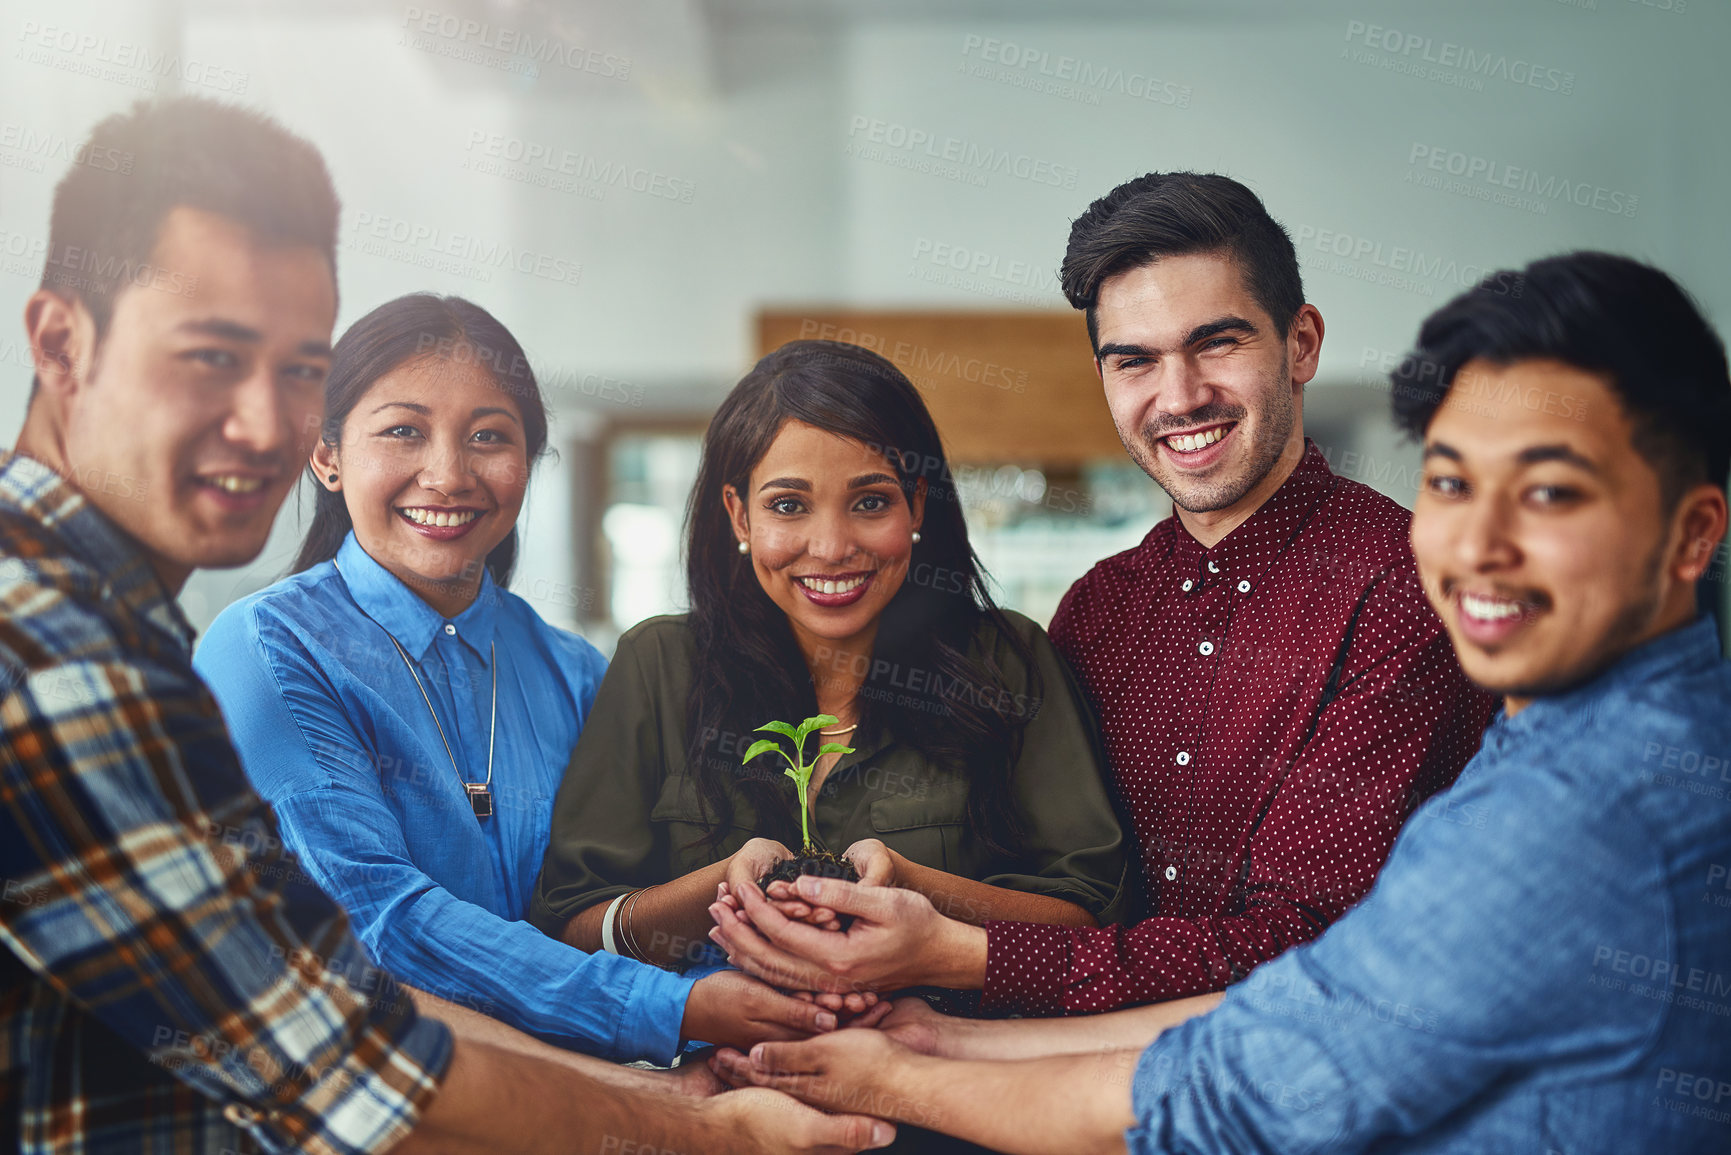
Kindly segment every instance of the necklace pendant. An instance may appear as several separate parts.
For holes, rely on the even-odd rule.
[[[465,788],[477,819],[484,819],[492,816],[494,812],[492,795],[488,786],[484,784],[475,784],[465,783]]]

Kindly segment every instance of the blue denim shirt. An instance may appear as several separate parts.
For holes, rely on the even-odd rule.
[[[485,579],[474,604],[448,621],[362,550],[351,533],[336,557],[229,606],[216,618],[193,661],[217,698],[247,774],[276,811],[286,841],[313,880],[348,911],[356,932],[377,961],[404,982],[481,1011],[549,1041],[616,1059],[670,1062],[678,1048],[685,1003],[694,980],[624,958],[579,951],[545,935],[523,920],[550,836],[552,802],[604,671],[606,661],[587,641],[546,624],[525,601]],[[498,688],[491,817],[478,821],[462,785],[486,777],[495,653]],[[435,719],[387,632],[406,650],[439,719]]]
[[[1131,1152],[1560,1152],[1731,1152],[1731,672],[1710,619],[1703,619],[1644,645],[1586,684],[1536,700],[1517,716],[1499,718],[1453,789],[1432,799],[1409,820],[1370,896],[1319,939],[1269,962],[1230,990],[1218,1010],[1165,1033],[1141,1055],[1132,1076],[1136,1127],[1126,1133]]]

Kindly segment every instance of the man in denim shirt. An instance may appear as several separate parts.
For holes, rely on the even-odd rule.
[[[1504,695],[1505,710],[1452,790],[1431,800],[1409,821],[1371,895],[1319,939],[1269,962],[1225,994],[1087,1019],[961,1024],[902,1003],[881,1032],[859,1031],[717,1059],[729,1077],[785,1087],[816,1103],[836,1096],[1008,1151],[1263,1152],[1722,1152],[1731,1149],[1731,903],[1721,903],[1731,862],[1731,667],[1697,598],[1726,527],[1731,444],[1731,384],[1723,346],[1684,292],[1664,273],[1624,258],[1580,252],[1493,277],[1431,316],[1393,384],[1397,421],[1424,440],[1425,468],[1411,534],[1422,581],[1473,681]]]

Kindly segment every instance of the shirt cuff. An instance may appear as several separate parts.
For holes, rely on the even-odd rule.
[[[981,1009],[984,1013],[1014,1011],[1026,1016],[1050,1017],[1065,1014],[1064,994],[1072,950],[1072,937],[1068,928],[1043,924],[990,920],[985,924],[988,937],[988,953]]]
[[[686,1004],[696,979],[647,964],[641,964],[626,999],[621,1000],[622,1023],[617,1054],[642,1057],[660,1066],[670,1066],[680,1051],[681,1035]]]

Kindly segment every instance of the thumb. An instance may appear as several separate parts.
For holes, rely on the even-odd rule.
[[[847,1151],[883,1148],[895,1139],[896,1129],[892,1123],[857,1115],[815,1114],[808,1119],[810,1146],[820,1149],[836,1148]]]

